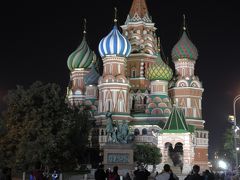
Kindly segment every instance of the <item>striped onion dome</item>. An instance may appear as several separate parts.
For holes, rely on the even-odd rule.
[[[85,34],[81,43],[77,49],[73,52],[72,52],[68,58],[67,63],[69,70],[72,71],[76,68],[87,68],[91,67],[91,64],[94,58],[96,58],[96,56],[94,52],[90,49],[86,41]]]
[[[114,55],[128,57],[131,51],[131,47],[130,43],[127,38],[124,37],[119,31],[116,25],[112,28],[114,29],[105,37],[101,40],[98,47],[100,55],[102,58],[108,55]]]
[[[173,76],[173,72],[171,68],[162,60],[160,53],[159,53],[156,60],[156,63],[150,66],[147,70],[146,75],[147,79],[152,80],[150,81],[157,80],[162,80],[169,81],[171,80]]]
[[[172,58],[174,61],[179,59],[186,58],[192,60],[196,60],[198,57],[198,52],[196,47],[195,46],[189,39],[186,32],[184,31],[180,39],[175,45],[172,50]]]

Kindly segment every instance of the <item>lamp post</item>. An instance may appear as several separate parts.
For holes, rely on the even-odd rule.
[[[236,114],[236,102],[240,99],[240,95],[238,95],[234,98],[233,105],[233,111],[234,115],[233,113],[234,119],[234,143],[236,155],[236,167],[237,169],[236,169],[238,173],[238,156],[237,143],[237,131],[235,131],[237,127]]]

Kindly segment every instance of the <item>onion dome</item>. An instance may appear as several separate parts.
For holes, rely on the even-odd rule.
[[[180,39],[175,45],[172,50],[172,58],[174,61],[179,59],[186,58],[192,60],[196,60],[198,57],[198,53],[197,49],[194,44],[190,41],[186,32],[185,20],[185,16],[183,16],[184,20],[183,31],[183,33]]]
[[[74,70],[76,68],[89,68],[91,65],[92,61],[95,57],[96,56],[94,52],[90,49],[86,41],[85,33],[86,35],[85,23],[84,25],[84,35],[81,43],[77,49],[73,52],[72,52],[68,58],[67,63],[68,67],[70,71]]]
[[[84,77],[85,84],[88,85],[96,85],[98,84],[98,80],[100,76],[96,69],[97,64],[96,63],[92,65],[91,69],[88,74]]]
[[[160,53],[159,53],[156,60],[156,63],[149,67],[146,73],[147,80],[148,79],[152,81],[155,80],[162,80],[169,81],[171,80],[173,76],[173,72],[171,68],[162,60]]]
[[[110,55],[114,55],[119,56],[128,57],[131,51],[131,45],[127,38],[124,37],[119,31],[117,27],[117,9],[115,6],[115,15],[114,22],[115,24],[112,31],[105,37],[101,40],[98,47],[100,55],[103,59],[106,56]]]
[[[102,58],[108,55],[115,55],[119,56],[128,57],[131,51],[131,47],[130,43],[127,38],[124,37],[119,31],[116,25],[115,25],[110,33],[100,41],[99,46],[99,51],[100,55]]]

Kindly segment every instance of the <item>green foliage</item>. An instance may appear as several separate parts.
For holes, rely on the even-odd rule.
[[[139,163],[150,164],[155,165],[160,163],[161,161],[161,156],[160,149],[155,146],[148,144],[138,144],[140,145],[136,145],[134,151],[134,161]]]
[[[26,169],[33,167],[37,162],[50,167],[57,166],[63,169],[66,168],[72,168],[86,151],[86,146],[88,143],[88,134],[90,129],[90,125],[88,119],[89,114],[85,112],[80,113],[77,108],[71,108],[66,104],[64,95],[62,94],[59,86],[55,84],[44,84],[40,82],[36,82],[26,89],[18,85],[17,89],[9,91],[9,92],[6,98],[7,109],[3,117],[7,131],[0,139],[0,145],[1,163],[13,168]]]
[[[223,138],[224,142],[223,149],[225,151],[223,151],[225,158],[229,160],[229,162],[235,162],[235,152],[234,148],[235,150],[234,145],[234,136],[232,128],[228,128],[224,134]]]

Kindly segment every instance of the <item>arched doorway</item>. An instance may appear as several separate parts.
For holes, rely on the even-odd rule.
[[[168,142],[166,143],[165,144],[164,152],[165,156],[165,163],[167,163],[173,166],[176,166],[181,168],[182,170],[183,164],[183,144],[180,142],[176,143],[174,147],[173,146],[170,142]]]
[[[170,156],[172,160],[174,166],[178,166],[182,168],[183,164],[183,144],[181,142],[177,142],[179,143],[176,143],[174,149],[170,152]]]
[[[173,150],[172,144],[170,142],[166,142],[168,143],[165,143],[164,150],[164,154],[165,160],[164,158],[165,163],[169,164],[173,164],[170,162],[172,162],[170,156],[170,155]]]

